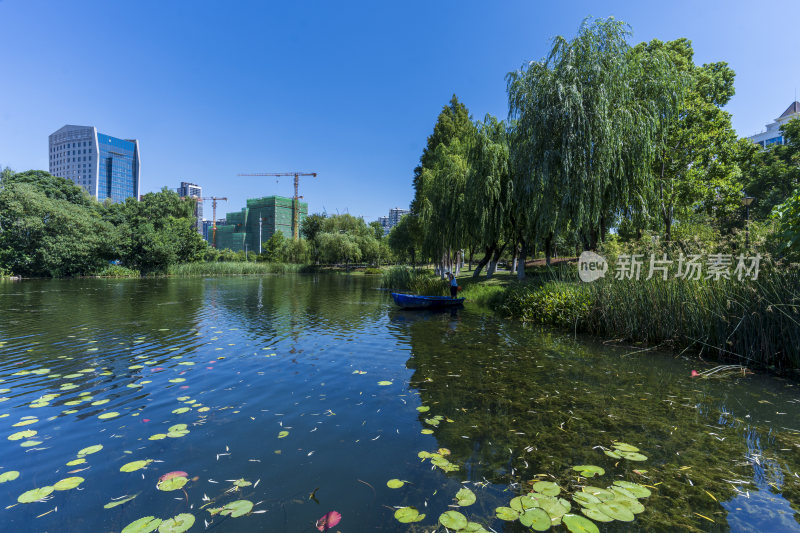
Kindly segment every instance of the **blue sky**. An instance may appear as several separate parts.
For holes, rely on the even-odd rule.
[[[696,63],[725,60],[736,70],[736,95],[727,107],[740,136],[759,132],[791,103],[800,80],[797,64],[800,35],[793,27],[797,14],[797,1],[698,1],[642,2],[561,1],[245,2],[0,0],[0,164],[16,170],[47,169],[47,136],[65,124],[94,125],[103,133],[140,140],[143,192],[177,186],[182,179],[200,184],[205,194],[229,197],[225,211],[241,209],[248,197],[292,194],[291,179],[236,177],[243,172],[317,171],[320,177],[300,181],[310,211],[347,212],[373,220],[395,206],[407,207],[412,197],[411,175],[438,113],[455,92],[477,120],[487,113],[506,118],[505,74],[528,60],[544,57],[553,35],[573,36],[583,17],[612,15],[632,25],[634,42],[685,37],[693,40]]]

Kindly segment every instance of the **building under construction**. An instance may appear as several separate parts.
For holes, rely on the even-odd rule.
[[[216,248],[259,253],[259,234],[261,243],[265,242],[277,231],[281,231],[285,237],[291,239],[294,233],[293,222],[293,199],[277,196],[270,196],[265,198],[247,199],[247,206],[238,212],[227,213],[225,225],[217,225],[216,234]],[[308,216],[308,203],[298,202],[298,225]],[[259,229],[259,219],[262,223]]]

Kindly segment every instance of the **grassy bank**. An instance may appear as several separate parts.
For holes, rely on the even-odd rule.
[[[257,262],[198,262],[180,264],[172,266],[167,270],[167,275],[180,277],[199,276],[231,276],[250,275],[279,274],[301,272],[308,269],[307,265],[279,263]]]

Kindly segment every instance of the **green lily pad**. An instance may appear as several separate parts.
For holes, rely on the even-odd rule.
[[[607,488],[615,494],[615,499],[622,498],[632,499],[636,499],[633,493],[621,487],[617,486],[611,486]]]
[[[439,523],[445,527],[456,531],[464,529],[467,525],[468,521],[466,517],[459,512],[450,510],[440,515],[439,519]]]
[[[613,446],[617,451],[632,452],[640,452],[639,448],[626,443],[620,442],[613,442]]]
[[[19,445],[22,447],[29,447],[36,446],[43,443],[41,442],[43,441],[32,440],[28,440],[23,442]]]
[[[163,521],[158,527],[158,533],[183,533],[192,527],[195,521],[194,515],[187,513],[182,513],[174,517]]]
[[[634,515],[626,506],[614,501],[608,501],[604,503],[597,505],[596,509],[608,516],[616,520],[628,522],[634,520]]]
[[[416,508],[412,507],[401,507],[395,511],[394,516],[399,522],[404,523],[411,523],[418,522],[424,519],[426,515],[424,514],[420,514]]]
[[[593,522],[582,516],[573,514],[566,514],[562,519],[562,523],[566,526],[569,531],[573,533],[599,533],[599,529]]]
[[[474,522],[468,522],[467,526],[462,530],[471,533],[489,533],[481,524]]]
[[[252,482],[250,482],[244,479],[245,478],[241,478],[234,481],[233,480],[233,485],[240,488],[250,486],[252,485]]]
[[[392,381],[388,381],[384,380],[378,382],[378,385],[383,386],[388,386],[393,384]]]
[[[522,525],[529,527],[537,531],[547,531],[551,526],[551,520],[549,515],[543,508],[534,508],[527,510],[519,516],[519,520]]]
[[[155,434],[149,437],[148,440],[161,440],[167,437],[167,434],[159,433],[160,434]]]
[[[577,492],[572,495],[573,500],[580,505],[585,506],[601,503],[601,500],[597,497],[587,492]]]
[[[110,402],[110,399],[102,399],[93,402],[92,401],[90,405],[95,406],[103,405]]]
[[[8,440],[14,441],[18,440],[27,439],[34,436],[38,434],[38,431],[30,429],[26,430],[20,431],[8,436]]]
[[[617,497],[613,502],[622,505],[635,514],[638,514],[644,511],[645,509],[644,505],[635,499]]]
[[[177,408],[172,411],[173,414],[182,414],[191,410],[190,409],[189,407],[180,407],[182,408]]]
[[[162,521],[162,520],[152,516],[148,516],[139,519],[131,523],[123,529],[121,533],[150,533],[157,530]]]
[[[421,430],[421,434],[432,434],[435,432],[431,429],[427,428]]]
[[[57,482],[53,486],[56,491],[61,491],[73,489],[80,485],[85,479],[81,477],[73,476],[75,477],[68,477]]]
[[[53,486],[46,486],[39,488],[30,490],[25,492],[18,497],[17,501],[20,503],[32,503],[43,499],[51,494],[55,490]]]
[[[20,427],[32,424],[38,422],[38,418],[31,418],[33,419],[29,419],[21,420],[11,426],[13,427]]]
[[[614,499],[614,493],[609,490],[597,487],[591,486],[583,486],[583,491],[592,495],[598,498],[603,501]]]
[[[120,505],[122,505],[134,499],[138,496],[138,492],[136,495],[126,497],[119,500],[113,501],[110,502],[104,505],[105,510],[106,509],[110,509]]]
[[[103,445],[95,445],[84,448],[79,451],[77,455],[80,457],[81,456],[89,455],[97,452],[103,449]]]
[[[457,492],[455,497],[457,502],[460,506],[465,507],[474,504],[476,500],[476,496],[473,491],[468,488],[464,487]]]
[[[573,467],[573,470],[580,472],[582,476],[587,477],[592,477],[596,475],[600,475],[601,476],[605,474],[605,470],[601,467],[592,465],[579,465]]]
[[[540,507],[546,511],[550,515],[551,519],[555,519],[559,518],[568,512],[570,508],[563,505],[561,501],[555,498],[543,498],[539,500]]]
[[[516,521],[519,517],[519,512],[513,508],[507,507],[498,507],[495,509],[497,518],[506,521]]]
[[[509,507],[516,511],[516,512],[521,513],[524,511],[523,506],[521,502],[521,497],[513,497],[509,504]]]
[[[17,471],[11,470],[13,471],[8,471],[1,474],[0,475],[0,483],[4,483],[10,481],[12,481],[18,478],[20,473]]]
[[[604,454],[612,458],[619,459],[623,457],[618,453],[614,451],[608,450],[603,450]]]
[[[416,408],[417,411],[423,413],[421,412],[426,412],[430,410],[430,407],[428,406],[420,406]]]
[[[289,434],[289,432],[285,430],[279,432],[278,437],[279,439],[287,437]]]
[[[619,451],[619,455],[624,458],[631,461],[644,461],[648,459],[647,456],[637,452],[629,452]]]
[[[86,459],[84,458],[79,458],[70,461],[65,464],[68,466],[75,466],[86,463]]]
[[[543,494],[547,496],[557,496],[561,491],[560,487],[555,483],[547,481],[538,481],[533,486],[533,490],[539,493]]]
[[[593,520],[600,522],[612,522],[613,518],[610,517],[599,510],[598,510],[596,506],[586,507],[581,509],[582,513]]]
[[[387,487],[394,489],[400,488],[404,486],[405,482],[398,479],[390,479],[391,480],[387,481]]]
[[[120,413],[111,411],[113,412],[111,412],[103,413],[99,415],[98,416],[99,419],[109,419],[114,418],[120,415]]]
[[[537,498],[531,495],[526,495],[519,497],[519,502],[523,510],[540,507],[539,503]]]
[[[145,460],[139,460],[127,463],[120,468],[120,472],[132,472],[144,468],[154,461],[150,459]]]
[[[227,504],[221,508],[213,510],[224,516],[229,516],[233,518],[244,516],[252,510],[254,504],[248,500],[237,500]],[[212,512],[212,515],[217,513]],[[213,511],[210,508],[209,511]]]
[[[621,487],[625,489],[631,493],[637,498],[645,498],[651,496],[651,491],[647,488],[639,484],[625,481],[617,480],[619,481],[614,481],[614,485]]]
[[[180,383],[186,381],[186,379],[184,378],[174,378],[169,380],[170,383]]]
[[[180,476],[161,481],[157,484],[156,489],[163,491],[171,491],[180,489],[188,482],[188,478]]]

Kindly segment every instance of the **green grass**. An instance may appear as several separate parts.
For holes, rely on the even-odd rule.
[[[194,263],[187,263],[171,266],[168,270],[167,274],[173,276],[226,276],[249,275],[277,274],[298,272],[303,270],[303,265],[278,263],[254,262],[198,262]]]
[[[95,274],[96,277],[123,278],[136,278],[141,277],[140,271],[119,265],[108,265],[102,269],[102,270]]]
[[[413,294],[432,296],[440,296],[449,295],[449,289],[448,282],[439,278],[430,271],[420,269],[416,270],[403,266],[395,266],[382,272],[382,276],[381,283],[382,287],[395,291],[407,292]]]

